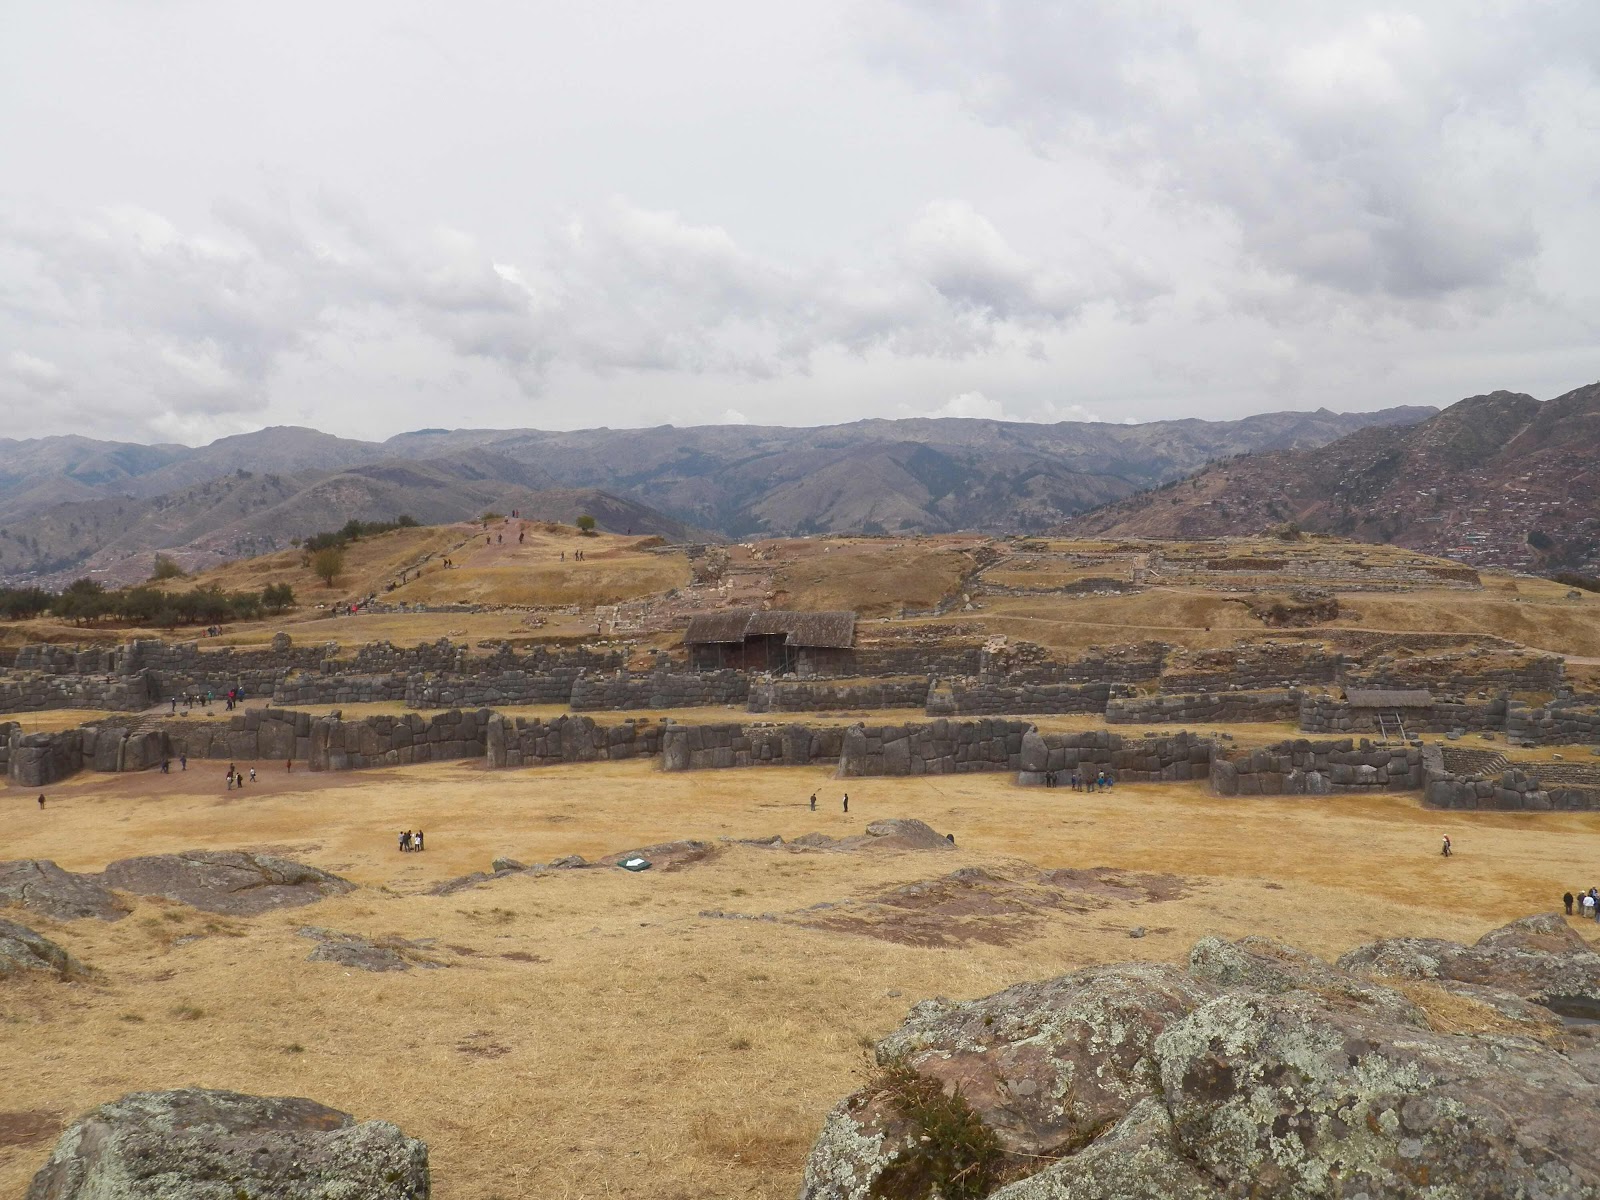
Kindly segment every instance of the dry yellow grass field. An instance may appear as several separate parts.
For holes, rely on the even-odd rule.
[[[243,793],[223,791],[218,763],[173,776],[84,776],[54,788],[45,813],[15,788],[0,793],[6,857],[44,857],[81,871],[130,854],[198,848],[270,848],[354,879],[362,889],[318,905],[251,918],[219,918],[148,899],[121,923],[28,921],[104,973],[98,983],[9,985],[0,994],[0,1077],[10,1081],[3,1108],[71,1115],[128,1090],[191,1084],[312,1097],[366,1116],[389,1118],[430,1143],[439,1200],[545,1197],[792,1197],[808,1146],[829,1106],[853,1087],[866,1044],[893,1028],[920,997],[968,997],[1095,962],[1180,958],[1201,934],[1270,933],[1329,956],[1372,937],[1400,933],[1472,939],[1499,922],[1556,906],[1562,890],[1592,881],[1600,855],[1600,814],[1433,814],[1410,796],[1222,800],[1193,785],[1132,785],[1102,796],[1015,787],[999,776],[833,781],[826,771],[772,768],[662,775],[645,762],[492,773],[465,763],[319,777],[262,767],[261,783]],[[975,866],[1026,879],[1026,863],[1048,868],[1108,866],[1181,877],[1181,897],[1149,904],[1120,899],[1032,918],[922,915],[957,944],[929,949],[889,925],[821,929],[783,920],[726,920],[702,913],[784,914]],[[672,839],[857,833],[870,819],[917,816],[958,839],[952,851],[804,853],[728,844],[712,860],[673,872],[604,869],[515,877],[443,898],[425,889],[504,854],[529,862],[610,852]],[[377,975],[304,960],[314,944],[294,932],[303,924],[422,940],[443,969]],[[0,1195],[18,1195],[48,1149],[48,1139],[0,1148]],[[428,853],[396,854],[395,831],[425,828]],[[1454,837],[1456,857],[1437,856],[1443,832]]]

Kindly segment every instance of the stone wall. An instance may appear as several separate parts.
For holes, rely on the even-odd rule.
[[[1164,643],[1148,642],[1065,661],[1052,660],[1044,649],[1025,642],[984,651],[978,674],[987,682],[1018,682],[1080,684],[1111,683],[1134,684],[1152,681],[1160,676],[1171,648]]]
[[[570,705],[574,711],[610,710],[617,711],[744,704],[748,700],[750,677],[743,672],[732,670],[694,673],[675,673],[655,671],[639,675],[626,674],[578,677],[573,684]]]
[[[1297,720],[1301,710],[1302,692],[1291,689],[1284,691],[1229,691],[1114,698],[1108,701],[1105,711],[1106,722],[1121,724],[1146,724],[1169,723],[1200,724],[1240,722],[1265,723]]]
[[[328,705],[385,702],[404,702],[408,697],[409,677],[401,673],[382,675],[360,675],[343,673],[316,674],[295,672],[280,678],[270,694],[272,704],[291,707],[298,705]]]
[[[894,776],[1019,770],[1023,735],[1032,727],[1025,722],[987,719],[960,722],[941,719],[924,724],[852,726],[844,730],[837,770],[840,777],[867,776]]]
[[[1424,787],[1423,752],[1417,748],[1376,746],[1364,739],[1358,744],[1349,739],[1323,743],[1299,739],[1256,750],[1241,750],[1213,755],[1210,767],[1210,787],[1219,796],[1266,795],[1320,795],[1359,792],[1407,791]]]
[[[1380,656],[1356,668],[1347,669],[1343,681],[1346,687],[1425,690],[1458,694],[1516,692],[1555,693],[1565,686],[1565,661],[1557,656],[1541,656],[1530,659],[1523,655],[1478,651],[1465,654],[1407,658]]]
[[[1507,710],[1504,727],[1508,739],[1545,745],[1581,744],[1600,745],[1600,707],[1559,702],[1535,708],[1512,701]]]
[[[732,768],[771,765],[804,766],[820,762],[837,763],[842,753],[847,730],[840,727],[810,727],[798,724],[727,724],[686,726],[671,723],[663,728],[661,769],[668,771]]]
[[[753,713],[780,712],[811,712],[845,709],[925,708],[930,684],[927,678],[906,680],[885,680],[854,685],[803,680],[757,680],[748,685],[747,710]]]
[[[77,729],[51,733],[23,734],[19,725],[9,724],[7,759],[7,777],[13,784],[31,789],[48,785],[76,774],[83,768],[83,733]]]
[[[979,646],[953,647],[912,645],[908,646],[860,646],[854,653],[854,673],[863,676],[938,676],[975,675],[981,672],[983,652]]]
[[[1183,731],[1173,735],[1134,737],[1103,731],[1043,734],[1030,730],[1022,739],[1018,783],[1024,785],[1044,785],[1050,772],[1058,774],[1057,784],[1064,787],[1072,773],[1109,771],[1117,782],[1182,781],[1206,777],[1213,753],[1212,740]]]
[[[1245,644],[1225,650],[1190,652],[1172,660],[1159,682],[1163,692],[1186,693],[1209,691],[1274,689],[1334,683],[1345,667],[1344,656],[1317,646],[1272,644]]]
[[[1355,706],[1328,695],[1305,696],[1298,714],[1299,728],[1305,732],[1322,735],[1379,732],[1379,716],[1389,719],[1397,711],[1408,734],[1497,731],[1505,727],[1508,703],[1503,697],[1477,704],[1454,698],[1436,698],[1432,706],[1405,708]]]
[[[1006,684],[984,680],[958,679],[951,681],[947,703],[937,706],[938,715],[969,716],[986,716],[1016,714],[1047,714],[1102,713],[1113,696],[1124,696],[1131,690],[1128,685],[1105,682],[1082,684],[1055,682],[1025,682]],[[930,715],[937,711],[930,705]]]
[[[600,726],[588,716],[563,716],[547,721],[491,714],[486,729],[486,762],[492,768],[558,765],[566,763],[652,758],[660,753],[664,726],[650,722],[625,721],[613,727]]]
[[[15,673],[10,678],[0,679],[0,712],[34,712],[66,708],[96,709],[121,712],[142,710],[152,702],[152,685],[148,672],[142,671],[132,675],[92,675]]]

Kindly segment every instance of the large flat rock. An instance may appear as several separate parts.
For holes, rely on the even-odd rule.
[[[117,920],[128,914],[129,907],[117,898],[98,875],[68,872],[50,860],[14,860],[0,863],[0,905],[15,905],[37,914],[60,921],[88,918]]]
[[[354,884],[322,870],[282,858],[238,851],[192,851],[179,854],[144,856],[111,862],[101,877],[112,888],[141,895],[161,896],[210,912],[231,915],[254,915],[277,909],[300,906],[354,890]]]
[[[386,1121],[357,1122],[352,1116],[304,1098],[262,1097],[226,1091],[184,1089],[175,1091],[131,1093],[84,1114],[62,1134],[45,1165],[34,1177],[25,1200],[287,1200],[428,1200],[430,1189],[427,1147]]]

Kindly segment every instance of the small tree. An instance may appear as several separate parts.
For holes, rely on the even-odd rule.
[[[345,558],[343,549],[338,546],[328,546],[318,550],[313,554],[311,564],[314,574],[331,588],[336,578],[344,568]]]
[[[597,524],[595,519],[592,515],[584,514],[578,517],[575,522],[576,527],[585,535],[593,535]]]
[[[186,577],[186,573],[172,557],[159,553],[155,558],[150,578],[152,582]]]
[[[296,600],[291,586],[286,583],[268,584],[262,593],[262,603],[265,610],[274,613],[281,612],[295,606]]]

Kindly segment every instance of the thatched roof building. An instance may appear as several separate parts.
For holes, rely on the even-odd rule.
[[[705,669],[728,667],[779,672],[794,671],[803,674],[832,674],[848,668],[853,661],[855,615],[854,611],[806,612],[775,610],[733,609],[693,617],[683,638],[694,667]]]

